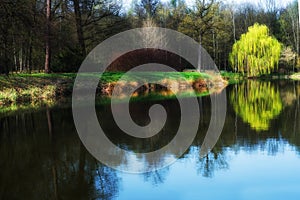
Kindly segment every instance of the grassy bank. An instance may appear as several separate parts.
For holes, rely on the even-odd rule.
[[[75,76],[71,74],[14,74],[7,76],[0,76],[0,105],[6,105],[26,103],[37,104],[43,103],[46,104],[50,104],[55,101],[58,96],[65,96],[64,92],[72,89],[73,81]]]
[[[41,73],[37,73],[33,74],[12,74],[8,76],[0,75],[0,105],[1,107],[13,105],[26,104],[34,105],[41,104],[51,105],[58,100],[71,97],[74,81],[77,74],[73,73],[47,74]],[[139,81],[142,82],[148,79],[159,81],[168,81],[172,84],[178,82],[183,77],[188,81],[193,82],[197,80],[210,80],[214,82],[212,73],[184,72],[138,72],[125,76],[124,73],[116,72],[108,72],[101,75],[99,74],[86,74],[86,76],[93,76],[99,77],[99,87],[109,84],[114,85],[122,77],[125,84]],[[243,74],[222,71],[221,74],[223,79],[227,80],[229,84],[234,84],[247,79]],[[284,76],[273,74],[260,77],[258,79],[275,79],[290,78],[296,80],[300,80],[300,72],[289,77],[285,75]]]
[[[269,74],[263,75],[256,77],[250,79],[268,80],[300,80],[300,73],[296,73],[291,75],[286,74],[273,73]],[[233,84],[238,83],[242,81],[247,80],[248,78],[246,74],[229,72],[222,71],[221,74],[223,78],[229,82],[229,84]]]
[[[50,105],[54,102],[63,98],[67,98],[71,97],[74,81],[76,77],[76,73],[48,74],[40,73],[35,74],[14,74],[7,76],[0,76],[0,107],[22,104],[31,104],[29,105],[42,104]],[[210,75],[202,73],[192,72],[154,72],[141,72],[133,73],[127,76],[123,76],[123,73],[113,72],[108,72],[101,75],[85,74],[87,76],[95,76],[99,77],[99,85],[103,85],[115,83],[122,77],[123,81],[131,82],[134,81],[141,81],[149,79],[160,81],[167,79],[173,81],[178,80],[183,77],[188,81],[192,81],[200,79],[210,79]]]
[[[6,113],[10,111],[22,111],[36,109],[47,106],[48,107],[65,104],[70,105],[74,81],[77,75],[78,74],[72,73],[49,74],[39,73],[34,74],[12,74],[8,76],[0,75],[0,113]],[[129,87],[138,81],[142,82],[148,79],[159,81],[172,84],[179,83],[182,77],[189,82],[193,83],[202,80],[207,80],[207,82],[217,82],[220,80],[214,80],[213,72],[209,73],[187,72],[139,72],[124,76],[124,73],[112,72],[108,72],[101,75],[97,74],[84,74],[84,76],[99,77],[99,89],[108,85],[115,85],[121,77],[125,87]],[[176,98],[176,95],[168,90],[164,90],[159,93],[144,95],[140,93],[132,96],[132,101],[155,100],[169,99]],[[246,76],[240,73],[235,73],[222,71],[221,74],[223,79],[227,80],[229,84],[235,84],[239,82],[247,80]],[[258,79],[289,79],[300,80],[300,73],[289,76],[274,74],[258,77]],[[200,90],[195,91],[197,96],[208,95],[212,88],[210,88],[210,91],[205,90],[201,90],[201,81],[200,82]],[[111,102],[109,96],[104,96],[99,98],[96,102],[107,103]],[[193,92],[184,90],[179,93],[183,97],[189,97]]]
[[[300,73],[296,73],[292,75],[289,77],[293,80],[300,80]]]
[[[240,73],[236,73],[224,71],[221,71],[221,75],[223,78],[223,79],[227,80],[229,84],[235,84],[241,81],[246,80],[246,76],[244,76],[244,75]]]

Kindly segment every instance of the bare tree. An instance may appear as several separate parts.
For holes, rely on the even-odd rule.
[[[159,35],[159,33],[157,30],[153,29],[151,29],[149,28],[157,27],[156,23],[150,18],[147,18],[143,23],[143,28],[147,28],[145,29],[143,29],[141,33],[142,34],[141,37],[143,38],[143,42],[145,46],[156,46],[159,44],[162,46],[166,44],[166,39],[163,35]],[[149,29],[147,29],[148,27]]]

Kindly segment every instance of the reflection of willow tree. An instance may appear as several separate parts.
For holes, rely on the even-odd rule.
[[[264,131],[269,129],[269,125],[270,121],[280,114],[282,108],[282,104],[279,91],[275,90],[274,85],[273,87],[270,82],[248,81],[247,83],[240,85],[237,89],[232,91],[231,98],[231,102],[235,111],[243,120],[245,122],[249,123],[252,128],[257,131]]]

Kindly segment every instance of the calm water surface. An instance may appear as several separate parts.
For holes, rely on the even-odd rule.
[[[299,82],[277,81],[272,82],[250,81],[249,82],[230,86],[226,89],[227,97],[227,114],[224,128],[217,144],[209,155],[203,158],[199,156],[200,150],[210,119],[210,97],[199,98],[202,118],[199,123],[199,131],[192,145],[179,160],[172,165],[157,171],[141,174],[132,174],[116,171],[96,161],[86,150],[79,140],[73,121],[71,108],[64,108],[42,109],[40,111],[12,114],[0,117],[0,199],[152,199],[282,199],[300,199],[300,104],[299,100],[300,86]],[[166,101],[136,102],[131,104],[130,108],[132,117],[137,124],[144,125],[149,123],[148,108],[155,103],[160,103],[165,107],[168,114],[168,119],[164,128],[160,133],[150,139],[137,139],[124,134],[116,126],[112,118],[109,106],[98,106],[97,111],[102,125],[108,136],[116,145],[134,152],[148,152],[166,145],[175,136],[180,120],[180,113],[177,100],[164,100]],[[145,159],[145,163],[153,163]],[[117,164],[122,165],[122,160]]]

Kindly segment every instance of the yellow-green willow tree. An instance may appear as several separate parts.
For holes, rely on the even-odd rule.
[[[280,114],[282,110],[283,106],[280,95],[279,91],[275,89],[275,87],[269,82],[248,81],[248,82],[240,85],[237,89],[232,91],[231,97],[230,99],[233,106],[235,112],[241,117],[244,122],[250,124],[251,128],[257,131],[266,131],[269,129],[270,121]]]
[[[269,35],[269,28],[265,25],[255,24],[248,28],[248,33],[242,34],[240,40],[235,43],[232,49],[232,52],[229,59],[232,66],[238,71],[243,73],[247,73],[247,77],[253,77],[264,74],[269,74],[276,66],[277,68],[280,57],[281,49],[281,45],[276,38]]]

